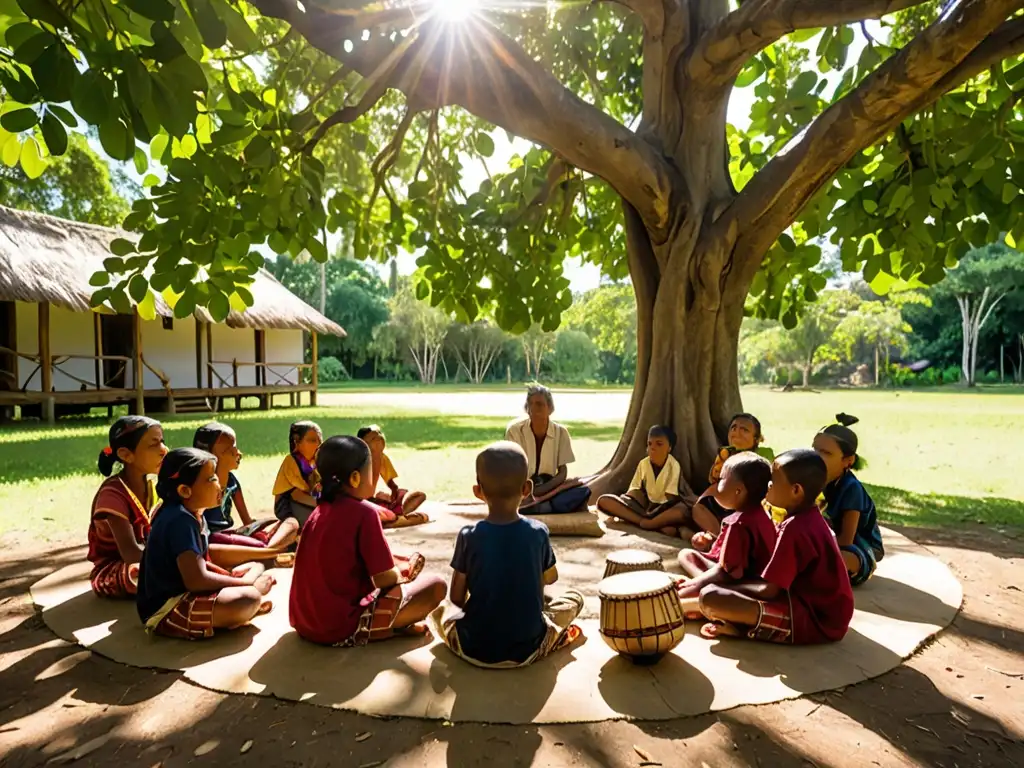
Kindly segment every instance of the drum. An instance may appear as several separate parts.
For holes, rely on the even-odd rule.
[[[623,573],[639,571],[664,571],[664,567],[660,556],[655,553],[636,549],[614,551],[607,557],[604,578]]]
[[[667,573],[647,570],[614,575],[603,580],[598,588],[601,604],[600,634],[610,648],[638,663],[654,663],[680,643],[684,635],[684,617],[676,591],[675,578]]]

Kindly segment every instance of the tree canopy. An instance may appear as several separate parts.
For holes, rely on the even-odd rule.
[[[141,191],[122,175],[112,174],[107,162],[92,149],[83,134],[70,134],[68,148],[65,154],[52,160],[37,178],[30,177],[20,165],[0,165],[0,203],[16,208],[32,210],[78,221],[106,226],[119,226],[131,210],[131,203],[122,192],[125,188],[133,198],[141,196]],[[18,140],[9,134],[6,138],[7,144],[16,145]],[[2,156],[4,144],[0,146]]]
[[[1021,88],[1024,81],[1024,0],[624,0],[554,5],[498,0],[459,3],[459,19],[445,0],[124,0],[0,0],[3,154],[31,176],[66,149],[68,130],[82,123],[95,127],[105,152],[145,173],[151,159],[166,168],[166,179],[147,178],[151,196],[136,202],[124,225],[138,240],[115,240],[93,300],[126,312],[151,289],[163,292],[179,317],[204,304],[217,319],[252,301],[246,285],[264,260],[257,247],[327,259],[326,232],[344,232],[359,256],[388,260],[401,248],[420,254],[415,295],[468,322],[488,309],[505,330],[556,329],[572,298],[562,263],[570,254],[599,265],[613,280],[630,274],[637,301],[637,388],[610,475],[621,480],[635,465],[647,425],[670,422],[681,436],[675,449],[688,477],[702,477],[738,400],[736,349],[746,296],[757,297],[756,312],[795,327],[801,305],[826,287],[817,265],[825,236],[840,248],[842,264],[881,290],[897,278],[933,284],[969,249],[1007,234],[1013,243],[1024,239]],[[505,168],[490,169],[479,186],[467,184],[467,163],[495,154],[495,127],[529,142]],[[728,125],[728,105],[734,88],[754,89],[749,125]]]

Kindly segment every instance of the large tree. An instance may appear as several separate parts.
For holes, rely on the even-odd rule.
[[[0,78],[10,101],[0,125],[24,139],[23,157],[38,160],[37,134],[59,155],[72,115],[59,105],[65,101],[98,132],[108,154],[130,160],[140,139],[170,172],[124,223],[140,241],[117,241],[95,300],[124,310],[152,289],[168,292],[180,316],[202,303],[217,317],[250,300],[245,285],[262,260],[254,245],[266,242],[276,251],[326,258],[324,228],[350,230],[358,253],[385,259],[397,245],[421,251],[418,295],[467,320],[492,303],[500,326],[521,333],[535,321],[551,332],[572,301],[562,259],[575,254],[602,265],[614,279],[630,274],[637,300],[638,374],[622,440],[597,487],[624,483],[644,449],[646,426],[660,421],[675,425],[684,477],[699,483],[740,400],[735,352],[746,298],[753,293],[762,311],[795,325],[799,303],[824,288],[815,237],[830,235],[847,269],[937,282],[968,244],[980,245],[1004,231],[1024,240],[1019,87],[1024,36],[1023,0],[628,0],[563,6],[499,0],[248,0],[81,0],[3,0],[5,43]],[[493,125],[533,143],[504,174],[492,172],[477,190],[464,189],[462,157],[494,154]],[[750,127],[741,131],[727,124],[728,101],[736,85],[756,87]],[[325,163],[352,169],[325,188]],[[865,43],[856,63],[847,60],[859,34]],[[885,19],[882,31],[861,22]]]

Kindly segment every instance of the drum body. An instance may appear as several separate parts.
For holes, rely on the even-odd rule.
[[[670,651],[682,641],[685,631],[683,614],[677,594],[673,577],[667,573],[655,571],[635,571],[606,578],[598,585],[601,604],[601,636],[613,650],[636,661],[657,659]]]
[[[614,551],[607,557],[604,578],[623,573],[639,571],[665,571],[661,557],[655,553],[636,549]]]

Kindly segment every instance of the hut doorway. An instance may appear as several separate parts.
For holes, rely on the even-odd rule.
[[[10,352],[0,352],[0,391],[15,391],[19,389],[18,370],[16,316],[16,304],[12,301],[0,301],[0,346]]]
[[[103,355],[133,358],[134,354],[134,332],[132,315],[100,315],[100,324]],[[127,380],[128,364],[121,360],[103,360],[103,386],[106,388],[123,389],[127,388]]]

